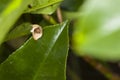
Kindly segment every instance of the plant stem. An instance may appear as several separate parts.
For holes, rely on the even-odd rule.
[[[63,20],[62,17],[62,13],[60,7],[57,9],[57,13],[58,21],[60,24]]]
[[[110,80],[120,80],[120,77],[119,76],[114,74],[107,68],[97,61],[89,57],[83,57],[86,62],[87,62],[100,72],[106,77]]]
[[[52,16],[47,15],[43,15],[43,18],[49,22],[49,23],[53,24],[57,24],[57,23]]]

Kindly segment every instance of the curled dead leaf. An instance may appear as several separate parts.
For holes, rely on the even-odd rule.
[[[42,27],[37,24],[33,24],[32,27],[31,31],[30,31],[32,34],[34,40],[37,40],[42,37],[43,31],[42,32]]]

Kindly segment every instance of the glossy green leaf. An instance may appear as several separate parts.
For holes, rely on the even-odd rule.
[[[11,27],[19,17],[26,8],[27,6],[31,1],[32,0],[27,1],[29,0],[6,0],[8,1],[2,0],[0,3],[0,7],[1,5],[0,10],[0,26],[1,24],[0,29],[0,45],[2,43],[4,38],[5,38],[5,36]]]
[[[7,60],[3,62],[0,66],[0,80],[65,80],[66,70],[66,60],[68,49],[68,43],[67,26],[67,22],[65,22],[58,25],[51,26],[47,27],[43,30],[43,37],[36,41],[31,38],[21,47],[11,55],[9,56]]]
[[[55,11],[62,0],[33,0],[31,4],[30,4],[28,9],[26,10],[24,11],[28,13],[41,14],[51,14]]]
[[[120,4],[120,0],[87,0],[82,9],[83,14],[84,13],[76,23],[76,28],[73,37],[74,43],[74,47],[78,53],[83,52],[84,54],[82,55],[88,55],[93,56],[97,58],[108,60],[120,60],[120,8],[119,10]]]

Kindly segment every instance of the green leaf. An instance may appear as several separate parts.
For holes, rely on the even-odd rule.
[[[20,37],[30,34],[30,30],[32,29],[31,23],[27,22],[23,22],[25,23],[22,23],[19,25],[14,29],[10,31],[7,35],[7,36],[4,41],[10,40]]]
[[[73,37],[74,43],[74,47],[78,53],[83,52],[85,53],[82,55],[88,55],[93,56],[93,57],[102,59],[107,60],[120,60],[120,11],[119,9],[120,5],[120,0],[114,0],[116,1],[110,0],[87,0],[82,9],[83,14],[84,13],[77,22],[76,25],[77,26],[74,33]]]
[[[10,31],[7,35],[8,36],[4,39],[5,43],[6,41],[18,38],[24,36],[31,34],[31,32],[30,32],[32,28],[32,24],[29,22],[21,22],[21,24],[15,25],[15,28]],[[45,20],[42,20],[39,24],[41,27],[42,25],[43,30],[45,27],[50,27],[47,25],[51,25],[43,21]]]
[[[57,8],[62,0],[33,0],[31,4],[29,6],[31,7],[26,10],[25,9],[25,13],[29,13],[40,14],[52,14]]]
[[[0,35],[1,33],[0,38],[0,45],[2,43],[4,38],[5,38],[5,36],[15,22],[26,8],[27,6],[31,1],[32,0],[27,1],[29,0],[8,0],[6,1],[2,0],[0,3],[0,26],[1,24],[0,29]]]
[[[66,72],[65,74],[66,68],[66,60],[68,49],[68,40],[67,27],[67,22],[63,22],[65,23],[61,23],[61,24],[48,27],[46,27],[43,31],[43,37],[36,41],[31,38],[21,47],[11,55],[9,56],[7,60],[3,62],[0,66],[0,80],[65,80],[65,78]]]

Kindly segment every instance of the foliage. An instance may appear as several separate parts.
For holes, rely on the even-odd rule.
[[[73,37],[74,37],[74,46],[76,50],[80,53],[81,52],[83,52],[82,56],[83,55],[88,55],[92,56],[96,58],[107,60],[111,60],[111,61],[115,60],[120,60],[120,48],[119,50],[120,43],[119,45],[120,37],[119,35],[120,31],[120,22],[119,24],[120,19],[120,15],[119,5],[120,1],[118,0],[115,1],[111,0],[88,0],[90,1],[86,1],[80,10],[80,12],[78,12],[83,14],[77,20],[75,24],[75,26],[79,26],[81,27],[76,27]]]
[[[23,46],[22,44],[20,48],[13,47],[18,50],[16,50],[10,54],[8,58],[7,57],[3,58],[5,53],[4,54],[4,50],[6,50],[6,47],[3,46],[4,44],[3,42],[7,42],[9,40],[13,40],[14,42],[14,39],[27,35],[30,35],[30,30],[32,29],[31,25],[34,23],[32,21],[28,20],[29,19],[33,17],[27,15],[32,15],[33,13],[38,16],[41,14],[51,14],[56,10],[59,5],[61,1],[61,0],[15,0],[9,0],[7,1],[3,0],[0,2],[1,6],[0,11],[1,11],[0,18],[0,24],[2,25],[0,28],[0,44],[3,44],[3,45],[1,45],[1,49],[0,56],[1,60],[0,69],[0,80],[47,80],[65,80],[66,78],[65,73],[66,75],[66,61],[68,50],[68,37],[67,33],[68,26],[67,28],[68,22],[68,21],[62,22],[64,23],[56,24],[52,25],[43,27],[43,37],[36,41],[31,37],[26,41],[25,40],[24,45],[22,40],[22,42]],[[38,21],[42,24],[42,21],[39,19]],[[25,19],[23,18],[29,18],[27,20]],[[15,41],[14,44],[16,44]]]
[[[72,47],[73,52],[82,57],[87,61],[93,61],[89,63],[93,66],[96,66],[97,62],[88,57],[86,60],[86,55],[99,60],[114,61],[120,61],[120,48],[119,50],[120,42],[119,44],[120,38],[120,12],[119,8],[120,1],[118,0],[112,1],[114,0],[57,0],[1,0],[0,5],[0,25],[1,23],[0,30],[0,80],[66,80],[66,67],[67,55],[69,47],[68,30],[68,23],[70,22],[69,28],[70,38],[71,43],[70,47],[70,51]],[[43,30],[43,34],[41,38],[37,40],[34,40],[30,32],[34,23],[41,26]],[[96,68],[108,78],[112,78],[114,80],[118,80],[114,76],[110,71],[105,68],[101,68],[106,71],[105,72],[100,69]],[[78,80],[77,78],[73,78],[73,80]]]
[[[37,41],[33,40],[33,38],[31,38],[21,47],[9,56],[7,60],[3,62],[0,66],[0,80],[35,80],[47,80],[45,79],[54,80],[65,80],[65,66],[66,62],[65,62],[67,54],[68,43],[67,32],[67,26],[66,28],[67,22],[66,22],[59,25],[49,26],[44,29],[44,34],[42,38]],[[64,40],[61,39],[65,38],[64,39]],[[27,77],[26,75],[27,73]]]

